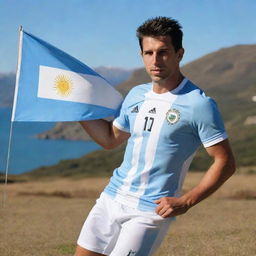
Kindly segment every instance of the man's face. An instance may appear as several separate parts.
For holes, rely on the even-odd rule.
[[[160,84],[168,82],[174,76],[179,73],[179,63],[181,60],[184,52],[183,48],[179,49],[176,53],[169,36],[160,36],[158,37],[144,37],[142,43],[143,49],[141,53],[144,63],[146,70],[150,76],[153,82]]]

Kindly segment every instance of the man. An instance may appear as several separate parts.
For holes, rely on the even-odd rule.
[[[185,213],[188,209],[207,197],[223,184],[233,173],[235,169],[235,164],[221,117],[213,100],[205,95],[201,90],[181,74],[179,65],[184,53],[182,46],[182,34],[181,27],[177,21],[164,17],[158,17],[147,21],[137,29],[137,33],[146,70],[152,79],[152,83],[137,86],[130,91],[123,103],[119,115],[112,123],[103,120],[81,121],[82,125],[95,141],[107,149],[111,149],[128,140],[123,163],[115,171],[107,186],[86,220],[78,240],[76,256],[110,255],[115,256],[151,256],[159,246],[168,229],[170,222],[178,215]],[[199,184],[190,191],[181,196],[179,194],[187,170],[197,149],[202,143],[214,161]]]

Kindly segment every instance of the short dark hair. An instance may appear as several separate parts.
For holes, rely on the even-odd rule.
[[[138,37],[141,50],[143,49],[142,44],[143,37],[148,36],[152,37],[165,36],[170,36],[173,45],[176,52],[181,48],[182,48],[182,38],[183,36],[182,27],[177,20],[171,18],[165,17],[163,17],[159,16],[161,17],[152,18],[145,21],[137,30],[137,37]]]

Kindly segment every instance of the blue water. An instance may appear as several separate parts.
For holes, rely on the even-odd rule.
[[[9,174],[18,174],[26,172],[42,166],[47,166],[55,164],[62,160],[67,159],[78,158],[84,155],[100,148],[96,143],[92,142],[60,140],[40,140],[33,137],[37,134],[50,129],[54,126],[54,123],[28,122],[13,122],[13,131],[10,156],[9,169]],[[6,166],[7,152],[10,128],[11,110],[8,108],[0,108],[0,172],[5,172]]]

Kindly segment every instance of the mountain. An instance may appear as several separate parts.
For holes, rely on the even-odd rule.
[[[0,107],[7,107],[12,106],[13,97],[14,93],[15,81],[15,74],[13,73],[0,73]]]
[[[256,94],[256,45],[239,45],[229,48],[225,48],[213,53],[207,55],[195,61],[184,66],[182,70],[190,79],[201,87],[210,95],[214,98],[216,98],[220,107],[224,112],[224,116],[226,120],[234,119],[234,111],[241,114],[245,109],[247,114],[255,112],[255,104],[252,100],[252,96]]]
[[[101,66],[94,69],[94,70],[105,78],[114,86],[116,86],[129,78],[133,72],[133,70],[131,69],[124,69],[116,67],[109,67]]]
[[[140,68],[135,70],[134,71],[128,80],[125,81],[117,86],[116,89],[124,95],[126,95],[130,90],[131,89],[135,86],[140,84],[147,83],[151,81],[149,76],[145,70],[144,68]]]
[[[256,45],[239,45],[233,47],[220,49],[220,50],[207,55],[182,67],[182,72],[192,81],[200,86],[205,92],[216,100],[222,113],[236,159],[238,166],[256,166],[256,160],[255,156],[256,148],[256,125],[253,121],[248,122],[248,117],[256,117],[256,102],[251,99],[256,95]],[[123,153],[123,146],[111,155],[111,152],[99,151],[75,160],[67,160],[61,163],[65,176],[71,175],[77,171],[77,175],[88,175],[89,169],[85,166],[90,166],[91,170],[96,170],[101,169],[112,170],[117,164],[121,162]],[[126,81],[118,86],[117,89],[126,94],[128,90],[138,83],[144,83],[150,80],[144,69],[139,69],[134,71],[133,75]],[[204,170],[210,165],[210,159],[202,148],[198,152],[192,164],[191,168],[197,170]],[[53,167],[48,167],[43,171],[54,175],[58,165]],[[72,168],[68,167],[71,163]]]
[[[43,139],[54,139],[58,140],[59,139],[64,140],[62,139],[71,140],[91,140],[90,136],[86,133],[78,122],[59,122],[50,130],[36,135],[36,138]]]

